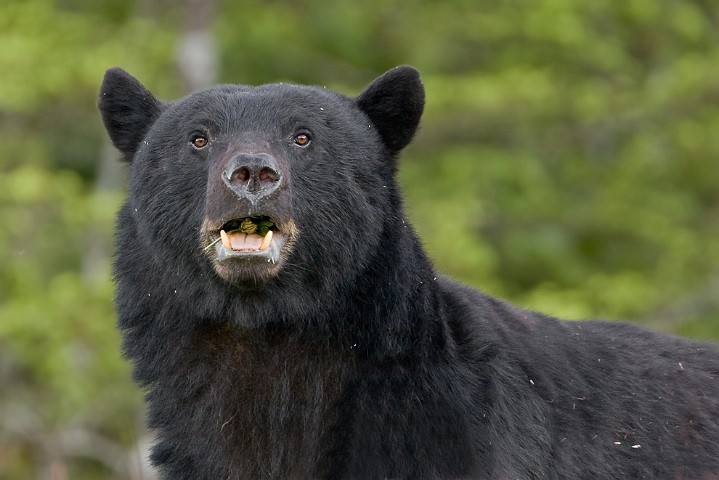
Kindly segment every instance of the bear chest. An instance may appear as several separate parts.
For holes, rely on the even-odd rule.
[[[159,419],[151,425],[159,429],[161,437],[191,439],[185,454],[197,465],[217,463],[210,460],[218,456],[224,459],[219,470],[206,472],[226,478],[284,478],[301,477],[317,469],[336,443],[334,427],[339,423],[339,403],[351,366],[351,359],[348,355],[327,351],[289,337],[256,338],[226,328],[213,332],[201,333],[170,370],[176,372],[157,384],[151,407],[152,418]]]

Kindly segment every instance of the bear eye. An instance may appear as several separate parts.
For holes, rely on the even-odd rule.
[[[293,140],[295,144],[301,147],[304,147],[310,144],[311,140],[309,133],[305,132],[300,132],[294,136]]]
[[[201,149],[207,146],[209,142],[207,138],[205,136],[201,135],[194,135],[191,140],[191,144],[197,149]]]

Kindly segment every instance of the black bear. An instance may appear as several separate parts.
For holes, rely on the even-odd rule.
[[[258,86],[218,85],[170,103],[161,102],[121,68],[107,70],[98,102],[107,131],[129,165],[128,199],[119,213],[115,273],[117,285],[116,301],[125,354],[134,364],[134,378],[146,391],[149,424],[158,436],[151,458],[165,479],[581,479],[719,479],[719,348],[616,323],[598,321],[566,322],[514,307],[436,274],[404,214],[396,175],[398,155],[415,134],[424,106],[424,89],[416,69],[398,66],[376,79],[355,99],[322,88],[283,84]]]

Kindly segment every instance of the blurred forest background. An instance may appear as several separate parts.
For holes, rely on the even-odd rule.
[[[161,98],[171,99],[212,82],[261,83],[279,81],[320,84],[354,96],[378,74],[398,64],[412,64],[421,70],[427,91],[427,105],[421,133],[402,158],[401,177],[411,218],[440,270],[488,292],[564,318],[599,317],[630,320],[654,328],[702,339],[719,340],[719,11],[714,0],[620,0],[604,2],[573,0],[405,0],[336,1],[308,0],[175,1],[163,0],[4,0],[0,24],[0,129],[5,142],[0,149],[0,479],[153,479],[143,462],[151,435],[144,431],[141,395],[130,381],[130,367],[121,357],[112,304],[111,264],[115,213],[123,197],[125,173],[105,135],[94,103],[105,68],[118,64],[132,73]]]

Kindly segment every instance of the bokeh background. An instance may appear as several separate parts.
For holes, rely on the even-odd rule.
[[[213,82],[261,83],[279,81],[320,84],[354,96],[378,74],[398,64],[412,64],[422,72],[427,91],[426,113],[419,136],[403,156],[400,173],[409,213],[440,271],[528,308],[542,310],[564,318],[597,317],[628,320],[657,329],[703,339],[719,340],[719,10],[714,0],[622,0],[598,2],[579,0],[367,0],[270,0],[2,0],[0,34],[0,479],[151,479],[154,475],[142,463],[152,436],[144,430],[141,394],[130,381],[130,367],[121,357],[112,303],[113,217],[124,195],[125,173],[103,131],[94,103],[104,70],[118,64],[132,73],[161,98],[170,99]]]

